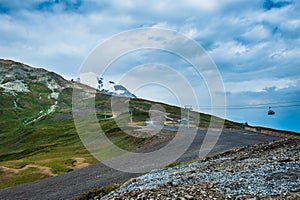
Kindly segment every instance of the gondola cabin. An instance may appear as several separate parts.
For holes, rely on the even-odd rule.
[[[275,115],[275,113],[272,109],[271,111],[271,107],[269,107],[268,115]]]

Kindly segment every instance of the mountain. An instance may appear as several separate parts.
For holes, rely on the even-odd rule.
[[[63,108],[63,104],[58,105],[58,100],[60,100],[62,92],[67,88],[72,88],[71,84],[60,76],[52,72],[49,72],[43,69],[38,69],[27,66],[27,65],[9,60],[0,59],[0,89],[1,101],[0,105],[1,109],[1,120],[0,124],[1,128],[0,133],[8,131],[12,128],[16,128],[22,124],[27,125],[44,116],[53,113],[59,106]]]
[[[133,94],[126,88],[122,85],[118,84],[114,81],[112,80],[108,80],[102,76],[103,77],[99,77],[99,75],[93,72],[84,72],[86,73],[81,73],[78,78],[76,78],[75,82],[84,84],[96,89],[102,93],[105,94],[114,96],[132,98],[130,99],[138,98]],[[73,81],[74,83],[74,79],[72,79]]]
[[[114,81],[107,81],[103,78],[97,78],[98,86],[97,90],[98,89],[102,92],[109,95],[119,96],[131,98],[137,98],[136,96],[127,90],[124,86],[116,84]]]
[[[181,114],[186,114],[184,109],[177,107],[141,99],[135,98],[123,87],[112,82],[107,85],[113,87],[113,90],[108,90],[109,87],[103,85],[99,88],[102,92],[81,83],[66,80],[58,74],[39,68],[34,68],[22,63],[9,60],[0,59],[0,189],[38,180],[48,177],[58,175],[90,165],[98,162],[86,149],[83,145],[78,135],[74,122],[72,112],[72,94],[74,88],[84,93],[95,97],[95,102],[96,114],[102,129],[115,145],[127,150],[133,150],[156,139],[156,136],[145,138],[134,137],[125,133],[116,123],[114,117],[125,122],[126,130],[135,131],[135,126],[128,126],[129,118],[129,113],[120,113],[116,116],[113,116],[110,110],[111,100],[111,93],[123,94],[123,96],[117,96],[121,100],[128,100],[130,107],[134,109],[133,113],[133,125],[143,126],[149,118],[149,110],[155,105],[159,104],[169,113],[168,117],[177,120],[181,118]],[[210,115],[191,112],[191,121],[196,116],[201,117],[200,124],[201,127],[208,127],[211,117]],[[239,124],[225,120],[225,126],[232,128],[239,128]]]
[[[64,78],[54,72],[50,72],[44,69],[34,68],[24,64],[10,60],[5,60],[1,59],[0,62],[0,189],[64,173],[97,162],[83,146],[78,135],[74,124],[71,110],[72,106],[72,94],[73,88],[77,88],[89,92],[95,91],[84,85],[65,80]],[[100,95],[97,101],[104,104],[110,97],[106,95]]]

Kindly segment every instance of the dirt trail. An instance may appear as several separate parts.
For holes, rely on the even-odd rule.
[[[30,169],[34,169],[38,170],[40,174],[47,176],[45,177],[50,177],[57,176],[57,174],[53,173],[51,168],[49,167],[37,165],[29,164],[19,168],[12,168],[4,166],[0,166],[0,173],[2,173],[2,175],[1,179],[3,180],[7,180],[13,178],[13,176],[23,171]],[[68,169],[75,170],[81,169],[90,165],[92,164],[86,162],[86,159],[78,157],[77,158],[73,158],[74,162],[73,160],[72,166],[68,167],[70,168]]]
[[[92,164],[87,163],[86,160],[86,159],[78,157],[79,158],[72,158],[74,159],[73,164],[73,166],[68,168],[75,170],[83,168],[88,166]]]
[[[49,176],[53,176],[57,175],[55,174],[51,171],[51,168],[43,166],[34,165],[28,164],[30,165],[26,165],[19,169],[4,167],[6,166],[0,166],[0,172],[6,173],[10,175],[16,174],[22,171],[32,168],[34,168],[38,170],[43,174]]]

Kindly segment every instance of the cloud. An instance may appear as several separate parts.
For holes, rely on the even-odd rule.
[[[295,88],[299,87],[300,51],[300,5],[299,1],[283,0],[265,0],[241,1],[237,0],[207,1],[190,0],[184,1],[144,1],[121,0],[103,1],[91,0],[87,1],[77,0],[30,0],[26,1],[2,0],[0,4],[0,22],[1,47],[0,53],[3,58],[14,59],[34,66],[43,67],[47,69],[69,77],[75,76],[84,60],[95,47],[113,35],[126,30],[144,27],[159,27],[174,30],[186,35],[204,47],[216,64],[222,76],[229,95],[229,101],[238,104],[240,100],[248,103],[254,101],[267,101],[266,94],[272,94],[275,102],[282,99],[281,94],[287,100],[295,98],[294,93],[300,94]],[[193,85],[197,89],[202,90],[206,87],[189,64],[179,59],[161,52],[152,53],[134,52],[115,64],[110,76],[118,78],[133,67],[143,64],[152,63],[161,63],[172,67],[184,75]],[[209,97],[201,97],[204,103],[209,103]],[[154,89],[146,88],[151,91],[148,96],[155,95]],[[233,113],[230,117],[237,119],[239,113]],[[259,118],[258,114],[253,116],[252,120]],[[178,48],[185,49],[183,42]],[[165,95],[166,103],[169,100]],[[118,45],[114,48],[122,47]]]
[[[239,93],[244,92],[242,93],[249,92],[266,92],[271,89],[273,90],[271,91],[275,91],[292,88],[298,86],[300,82],[300,79],[296,80],[288,79],[268,80],[259,80],[255,79],[255,80],[244,81],[238,82],[229,82],[225,83],[226,91],[232,93]]]
[[[243,34],[242,36],[245,40],[253,42],[259,42],[265,39],[267,39],[272,36],[271,35],[270,30],[261,24],[254,26],[251,30]]]

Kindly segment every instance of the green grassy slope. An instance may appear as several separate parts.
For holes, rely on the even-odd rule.
[[[85,148],[81,142],[76,130],[71,112],[72,108],[72,87],[76,83],[71,83],[52,73],[40,70],[43,74],[43,80],[32,72],[39,70],[27,67],[22,64],[13,62],[0,62],[0,72],[7,74],[16,72],[12,70],[22,71],[20,79],[24,81],[31,92],[20,92],[13,95],[6,92],[0,86],[0,189],[38,180],[48,177],[61,174],[84,167],[97,162]],[[154,138],[143,139],[134,137],[126,134],[118,127],[109,111],[107,112],[108,119],[104,121],[104,116],[103,109],[109,109],[111,102],[111,97],[105,94],[97,93],[95,100],[95,104],[97,109],[97,116],[102,128],[111,141],[120,147],[127,150],[133,150]],[[131,108],[134,108],[133,119],[134,125],[143,125],[145,121],[149,118],[149,110],[154,104],[159,104],[164,107],[170,118],[179,119],[186,115],[185,110],[177,107],[145,100],[141,99],[131,99],[129,104]],[[51,81],[48,79],[53,79],[63,87],[54,91],[59,93],[59,99],[49,98],[53,92],[40,80]],[[200,127],[208,127],[211,116],[209,115],[191,112],[191,120],[200,116]],[[45,115],[38,120],[28,123],[41,115],[41,111],[46,112],[57,101],[55,112]],[[129,114],[124,114],[117,117],[123,119],[128,130],[132,129],[132,125],[128,127]],[[224,127],[239,128],[239,124],[227,120]],[[24,79],[23,75],[26,71],[30,70]],[[84,87],[77,83],[76,87],[80,87],[84,89]]]

